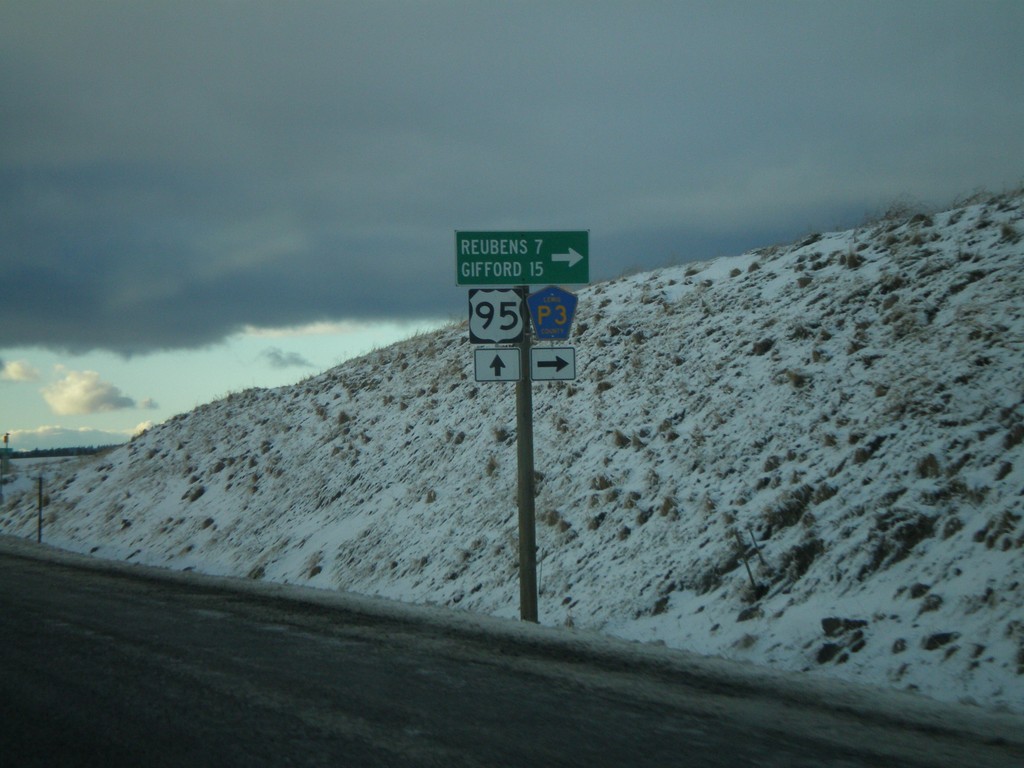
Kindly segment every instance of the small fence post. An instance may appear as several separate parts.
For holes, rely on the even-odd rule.
[[[38,506],[37,529],[37,543],[41,543],[42,537],[43,511],[43,477],[40,475],[38,479]]]

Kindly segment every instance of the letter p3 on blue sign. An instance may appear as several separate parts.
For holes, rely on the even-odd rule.
[[[568,339],[578,300],[575,294],[555,286],[549,286],[528,296],[527,303],[532,319],[535,336],[539,341]]]

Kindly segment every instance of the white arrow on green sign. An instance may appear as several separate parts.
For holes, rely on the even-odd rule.
[[[520,285],[579,285],[589,283],[589,231],[456,231],[457,285],[515,286]]]

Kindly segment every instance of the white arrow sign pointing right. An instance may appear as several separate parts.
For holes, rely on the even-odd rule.
[[[568,253],[562,254],[552,254],[551,258],[553,262],[565,262],[570,268],[574,266],[583,259],[583,256],[570,247]]]

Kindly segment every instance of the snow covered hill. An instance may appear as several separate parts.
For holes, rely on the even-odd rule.
[[[1019,193],[982,199],[948,212],[882,220],[856,230],[811,236],[795,244],[623,278],[581,290],[575,329],[579,380],[534,386],[541,621],[767,665],[918,691],[928,696],[1024,713],[1024,278],[1024,197]],[[103,457],[61,465],[49,479],[44,539],[57,547],[140,563],[350,591],[511,617],[518,616],[514,384],[474,382],[467,330],[464,324],[407,340],[284,389],[243,391],[173,419]],[[0,533],[35,537],[34,489],[6,492]]]

